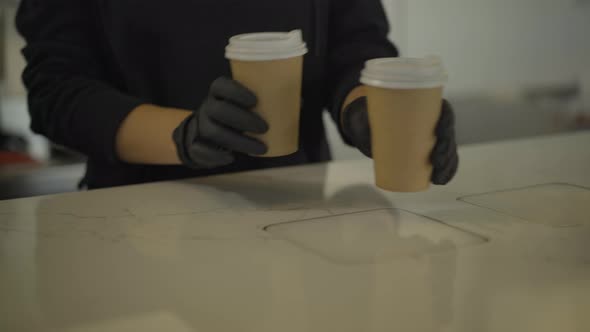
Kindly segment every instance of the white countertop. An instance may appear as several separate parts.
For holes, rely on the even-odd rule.
[[[462,165],[459,177],[450,185],[419,194],[386,193],[373,187],[371,162],[367,160],[254,172],[189,181],[162,183],[0,202],[0,331],[254,331],[258,332],[439,331],[468,332],[547,331],[573,332],[590,331],[590,192],[590,132],[470,147],[461,150]]]

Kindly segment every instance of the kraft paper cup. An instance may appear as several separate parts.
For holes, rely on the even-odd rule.
[[[386,190],[396,192],[416,192],[428,190],[430,186],[433,167],[430,160],[431,153],[436,142],[435,129],[441,113],[443,88],[448,79],[447,74],[440,59],[435,57],[421,58],[387,58],[368,61],[362,74],[361,82],[367,87],[369,115],[372,135],[372,145],[375,168],[376,186]]]
[[[265,143],[268,147],[268,152],[261,157],[277,157],[289,155],[299,151],[299,136],[303,66],[303,57],[308,51],[300,30],[296,30],[288,33],[274,32],[258,33],[239,35],[231,38],[226,50],[226,58],[230,60],[233,78],[248,88],[258,96],[258,104],[253,111],[259,114],[269,125],[269,131],[263,135],[248,133],[252,136]]]

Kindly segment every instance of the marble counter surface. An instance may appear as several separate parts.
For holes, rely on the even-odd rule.
[[[451,185],[416,194],[387,193],[374,188],[371,161],[353,161],[262,171],[177,182],[168,182],[0,202],[0,331],[259,331],[325,331],[437,331],[472,332],[543,331],[578,332],[590,329],[590,132],[467,147],[461,150],[461,173]]]

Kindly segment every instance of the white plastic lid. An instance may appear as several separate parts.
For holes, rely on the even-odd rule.
[[[301,56],[309,52],[303,39],[301,30],[295,30],[290,32],[277,32],[255,33],[239,35],[235,36],[230,39],[229,44],[226,48],[226,58],[231,60],[254,61],[262,61],[286,59]]]
[[[361,82],[366,85],[384,88],[403,89],[432,88],[444,86],[448,80],[448,75],[439,57],[432,56],[424,58],[384,58],[371,60],[366,62],[365,68],[362,73]]]

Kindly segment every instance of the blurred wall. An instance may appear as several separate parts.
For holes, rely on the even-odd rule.
[[[497,93],[513,93],[532,84],[559,84],[582,80],[582,70],[590,65],[590,1],[583,0],[384,0],[392,21],[401,20],[405,28],[394,22],[392,38],[399,42],[405,55],[418,56],[433,54],[441,55],[447,64],[451,75],[451,81],[447,89],[450,94]]]

